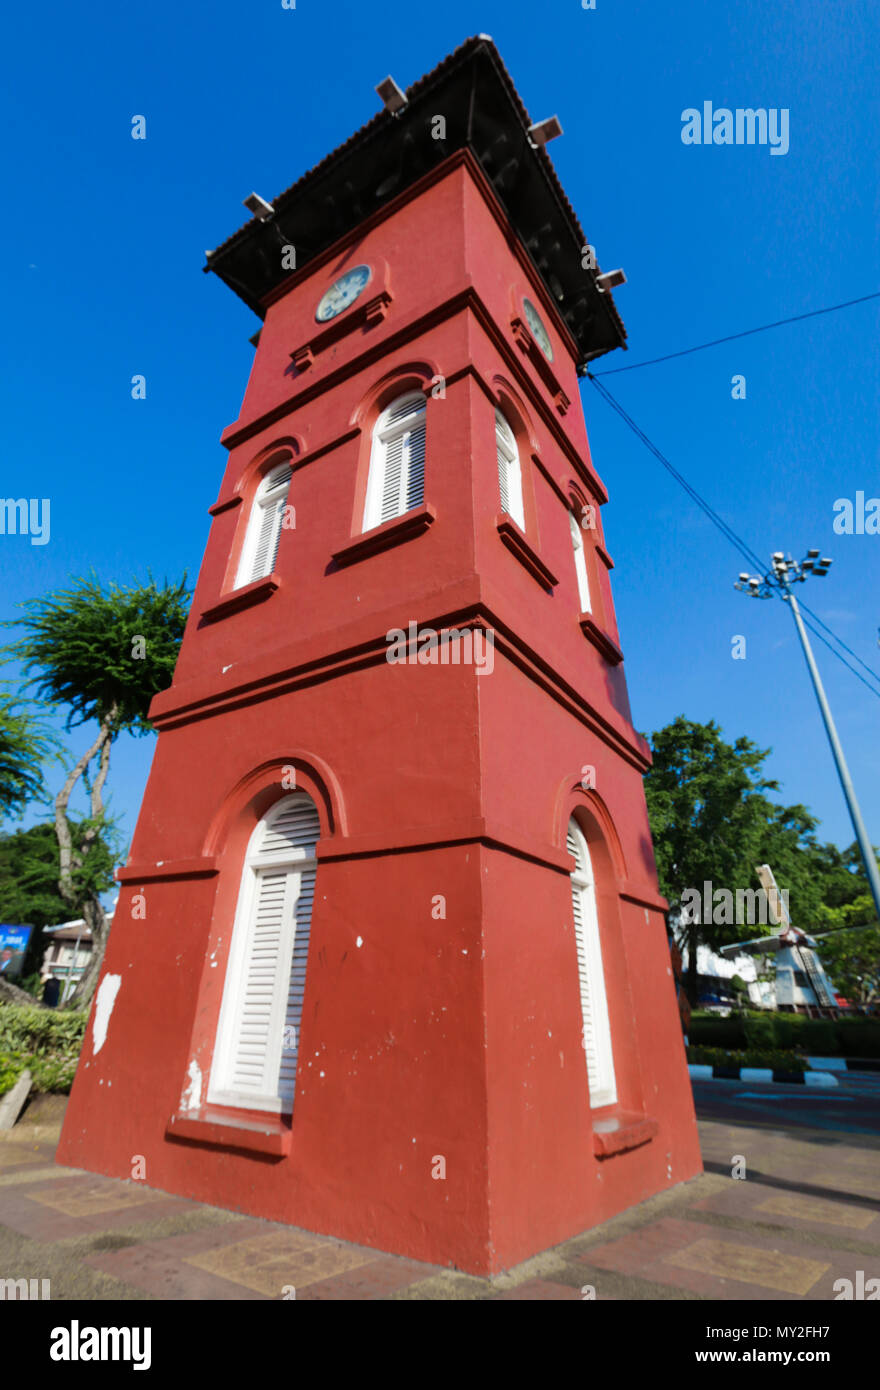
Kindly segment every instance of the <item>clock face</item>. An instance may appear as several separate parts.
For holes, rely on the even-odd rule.
[[[552,361],[553,357],[552,345],[546,329],[536,309],[529,299],[523,299],[523,305],[526,321],[533,336],[547,359]]]
[[[323,296],[317,308],[315,317],[318,322],[326,322],[334,318],[355,302],[371,278],[371,268],[366,265],[359,265],[343,275],[333,283]]]

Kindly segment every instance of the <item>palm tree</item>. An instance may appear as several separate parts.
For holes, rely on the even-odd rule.
[[[69,588],[23,603],[26,616],[18,622],[26,634],[5,649],[6,654],[21,660],[38,697],[53,706],[67,706],[67,730],[94,721],[99,728],[93,742],[72,765],[55,799],[55,829],[59,847],[59,893],[72,912],[81,913],[92,934],[93,946],[91,960],[69,1003],[75,1008],[91,1000],[102,963],[108,931],[107,920],[98,889],[101,833],[109,827],[103,797],[113,743],[124,731],[138,736],[152,732],[147,716],[152,697],[170,684],[187,616],[189,597],[185,577],[176,585],[149,583],[124,587],[111,582],[105,589],[95,575],[74,580]],[[71,795],[81,779],[90,801],[90,815],[79,844],[75,845],[68,810]]]
[[[0,692],[0,818],[19,815],[29,802],[42,799],[44,792],[42,762],[58,753],[57,739],[45,729],[41,720],[6,692]]]

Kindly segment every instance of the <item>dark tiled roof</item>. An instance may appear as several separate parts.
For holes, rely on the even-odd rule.
[[[469,146],[486,174],[578,344],[582,363],[625,343],[626,333],[610,292],[597,290],[594,273],[581,268],[581,249],[588,241],[559,181],[548,153],[527,138],[531,120],[491,38],[481,34],[468,40],[407,90],[408,105],[397,117],[383,110],[273,200],[274,215],[267,223],[253,218],[210,254],[205,269],[214,271],[262,317],[262,299],[287,277],[278,254],[279,238],[296,246],[298,269],[456,150]],[[437,110],[447,117],[447,139],[418,139]]]

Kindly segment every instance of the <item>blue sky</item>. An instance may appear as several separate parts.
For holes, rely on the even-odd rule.
[[[605,269],[623,265],[629,283],[616,293],[631,348],[599,361],[599,372],[877,290],[878,119],[875,64],[880,16],[873,1],[661,5],[643,0],[518,4],[370,5],[302,0],[290,11],[274,0],[80,9],[51,2],[7,15],[1,99],[8,204],[0,233],[5,320],[3,495],[51,497],[51,542],[0,535],[0,618],[15,617],[15,605],[93,567],[104,579],[197,574],[225,459],[218,435],[237,414],[251,362],[256,318],[216,278],[202,275],[203,256],[246,220],[240,200],[253,189],[271,199],[374,114],[374,85],[389,72],[406,87],[474,32],[492,35],[533,119],[557,113],[565,132],[549,149],[565,189]],[[830,575],[805,587],[807,601],[867,663],[880,670],[880,536],[833,534],[834,500],[878,493],[878,301],[657,366],[605,378],[605,383],[672,461],[759,554],[817,546],[835,559]],[[585,382],[582,391],[594,458],[612,497],[604,516],[635,725],[650,732],[682,713],[774,749],[768,764],[786,802],[805,802],[822,821],[820,834],[843,845],[854,838],[789,615],[780,604],[748,602],[731,587],[743,562]],[[873,842],[880,843],[880,704],[820,645],[816,651]],[[789,108],[790,150],[782,157],[761,146],[684,146],[681,113],[707,100],[717,106]],[[154,742],[124,738],[115,753],[109,791],[127,844],[134,827]],[[133,374],[146,375],[147,399],[130,399]],[[146,116],[147,140],[130,139],[132,116]],[[746,400],[731,399],[732,375],[746,376]],[[747,637],[746,660],[731,659],[734,636]]]

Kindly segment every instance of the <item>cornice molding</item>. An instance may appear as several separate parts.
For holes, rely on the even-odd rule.
[[[161,707],[149,713],[152,723],[161,731],[248,705],[347,672],[387,662],[387,636],[385,630],[321,658],[241,682],[229,689],[187,698],[186,689],[169,688],[154,699]],[[436,628],[461,626],[471,619],[493,632],[495,653],[502,653],[613,750],[644,774],[652,763],[635,729],[621,730],[605,718],[530,645],[500,620],[483,601],[443,614],[425,615],[421,622]]]

